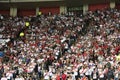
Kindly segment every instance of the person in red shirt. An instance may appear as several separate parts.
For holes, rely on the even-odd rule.
[[[67,76],[62,70],[62,80],[67,80]]]
[[[62,72],[57,74],[56,79],[57,80],[67,80],[67,76],[62,70]]]
[[[60,75],[61,74],[57,73],[56,78],[56,80],[60,80]]]

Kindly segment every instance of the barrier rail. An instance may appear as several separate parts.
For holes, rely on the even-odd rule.
[[[62,0],[0,0],[0,2],[7,2],[5,3],[10,2],[14,2],[12,3],[17,2],[41,2],[45,1],[43,2],[50,1],[64,1]]]

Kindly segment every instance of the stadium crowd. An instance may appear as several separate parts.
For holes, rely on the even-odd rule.
[[[1,48],[1,51],[4,51],[5,55],[1,58],[0,67],[0,79],[3,80],[58,80],[119,80],[120,78],[120,60],[116,58],[120,53],[120,10],[114,9],[106,9],[104,10],[88,11],[86,14],[77,16],[73,14],[71,15],[62,14],[56,15],[41,15],[29,17],[5,17],[1,16],[1,21],[0,28],[2,35],[3,33],[2,38],[10,38],[10,42],[9,42]],[[25,33],[24,37],[19,35],[21,31]],[[26,22],[29,22],[29,26],[26,26]]]

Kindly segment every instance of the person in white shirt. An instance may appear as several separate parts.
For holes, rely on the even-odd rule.
[[[8,80],[6,76],[4,74],[3,77],[2,76],[1,80]]]
[[[2,77],[1,80],[7,80],[7,78],[6,77]]]
[[[25,79],[21,76],[18,76],[14,79],[17,80],[23,80]]]
[[[119,71],[116,69],[114,73],[114,77],[115,75],[114,80],[119,80]]]
[[[82,66],[82,67],[79,72],[80,74],[80,78],[82,78],[85,74],[87,70],[85,66]]]
[[[85,74],[88,79],[89,80],[90,80],[91,76],[93,71],[91,67],[89,68],[88,66],[86,71]]]
[[[105,78],[104,71],[102,69],[98,69],[99,76],[99,80],[105,80]]]
[[[7,79],[9,79],[9,80],[13,77],[13,73],[9,72],[7,72],[6,75]]]
[[[98,80],[98,72],[97,68],[94,68],[93,73],[92,71],[91,79],[94,80]]]
[[[45,69],[44,76],[44,80],[49,80],[49,72],[46,70]]]

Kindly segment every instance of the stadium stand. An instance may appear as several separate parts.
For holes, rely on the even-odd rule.
[[[2,45],[4,41],[4,45],[0,46],[0,79],[3,80],[112,80],[119,80],[120,78],[120,10],[115,8],[115,5],[114,8],[107,7],[102,9],[89,8],[88,12],[87,10],[85,14],[81,14],[81,8],[69,8],[69,10],[80,10],[80,13],[70,12],[54,14],[53,13],[48,11],[48,15],[41,12],[40,14],[28,16],[24,15],[16,16],[0,15],[0,31],[1,43]],[[101,6],[95,5],[94,6],[101,8]]]

